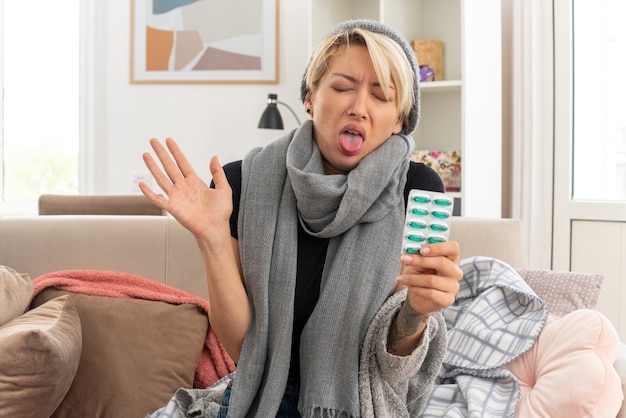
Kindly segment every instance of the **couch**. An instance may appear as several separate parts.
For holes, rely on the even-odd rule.
[[[0,286],[10,286],[11,281],[16,283],[12,294],[0,291],[0,410],[0,416],[81,416],[142,417],[164,405],[177,388],[209,383],[233,371],[233,364],[215,339],[211,340],[205,302],[207,291],[195,241],[171,216],[111,215],[52,215],[48,216],[0,216]],[[516,268],[538,295],[545,299],[551,310],[561,315],[593,309],[603,277],[589,274],[533,270],[526,268],[521,221],[508,219],[478,219],[454,217],[450,237],[461,244],[461,257],[486,256],[497,258]],[[579,416],[598,416],[609,395],[611,404],[622,403],[626,378],[626,345],[608,348],[609,356],[599,356],[595,340],[591,349],[597,362],[598,379],[621,379],[619,394],[597,391],[584,407],[589,412]],[[64,280],[73,275],[85,275],[96,281],[123,280],[125,293],[131,284],[141,297],[126,293],[118,297],[114,294],[96,295],[42,286],[46,280]],[[27,305],[16,311],[8,308],[19,292],[29,297]],[[600,321],[600,332],[616,335],[610,324]],[[549,388],[560,393],[574,401],[565,385]],[[522,383],[526,391],[541,388],[538,381]],[[585,387],[582,381],[570,381],[569,385]],[[613,416],[626,417],[626,410],[622,409]],[[61,340],[72,341],[60,349]],[[199,364],[212,366],[200,370]],[[153,297],[143,297],[148,290]]]

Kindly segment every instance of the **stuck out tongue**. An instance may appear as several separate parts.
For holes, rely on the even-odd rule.
[[[355,154],[359,152],[363,146],[364,141],[362,136],[354,134],[347,133],[343,132],[339,138],[339,142],[340,146],[345,153],[351,154]]]

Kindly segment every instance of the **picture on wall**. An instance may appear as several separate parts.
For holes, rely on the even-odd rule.
[[[278,84],[278,14],[279,0],[131,0],[130,83],[212,83],[235,84]]]

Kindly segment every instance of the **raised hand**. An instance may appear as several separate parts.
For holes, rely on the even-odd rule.
[[[193,234],[196,239],[207,238],[216,233],[225,233],[229,235],[229,219],[232,212],[232,192],[223,170],[217,158],[213,157],[210,162],[210,169],[215,185],[215,189],[210,188],[197,174],[180,148],[173,139],[168,138],[164,141],[167,148],[157,139],[151,139],[150,144],[161,164],[160,167],[149,152],[142,155],[144,161],[164,195],[159,194],[154,191],[144,182],[140,182],[139,186],[141,191],[152,203],[168,212]]]

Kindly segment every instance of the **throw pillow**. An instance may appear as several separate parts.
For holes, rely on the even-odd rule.
[[[541,298],[545,301],[548,306],[551,313],[559,317],[578,309],[591,309],[595,308],[599,295],[603,279],[603,275],[572,272],[531,269],[518,269],[517,271],[536,293]]]
[[[33,291],[33,286],[31,278],[26,274],[20,274],[10,267],[0,265],[0,326],[6,323],[24,313],[32,297]]]
[[[516,416],[521,417],[566,417],[570,418],[607,417],[615,417],[621,406],[623,394],[620,379],[613,365],[618,353],[619,339],[615,329],[607,318],[599,312],[591,309],[582,309],[570,313],[560,318],[551,315],[532,349],[505,366],[518,378],[521,388],[521,394]]]
[[[52,300],[30,311],[0,327],[0,393],[0,417],[49,417],[57,407],[69,389],[78,367],[81,351],[81,329],[79,316],[71,300],[67,295]]]
[[[81,318],[83,334],[83,351],[75,378],[64,400],[55,412],[55,417],[98,416],[123,417],[142,417],[165,405],[179,387],[191,388],[193,384],[195,371],[201,355],[208,327],[208,317],[195,304],[171,304],[159,301],[113,298],[74,293],[47,288],[35,297],[33,304],[37,305],[63,294],[70,295]]]

